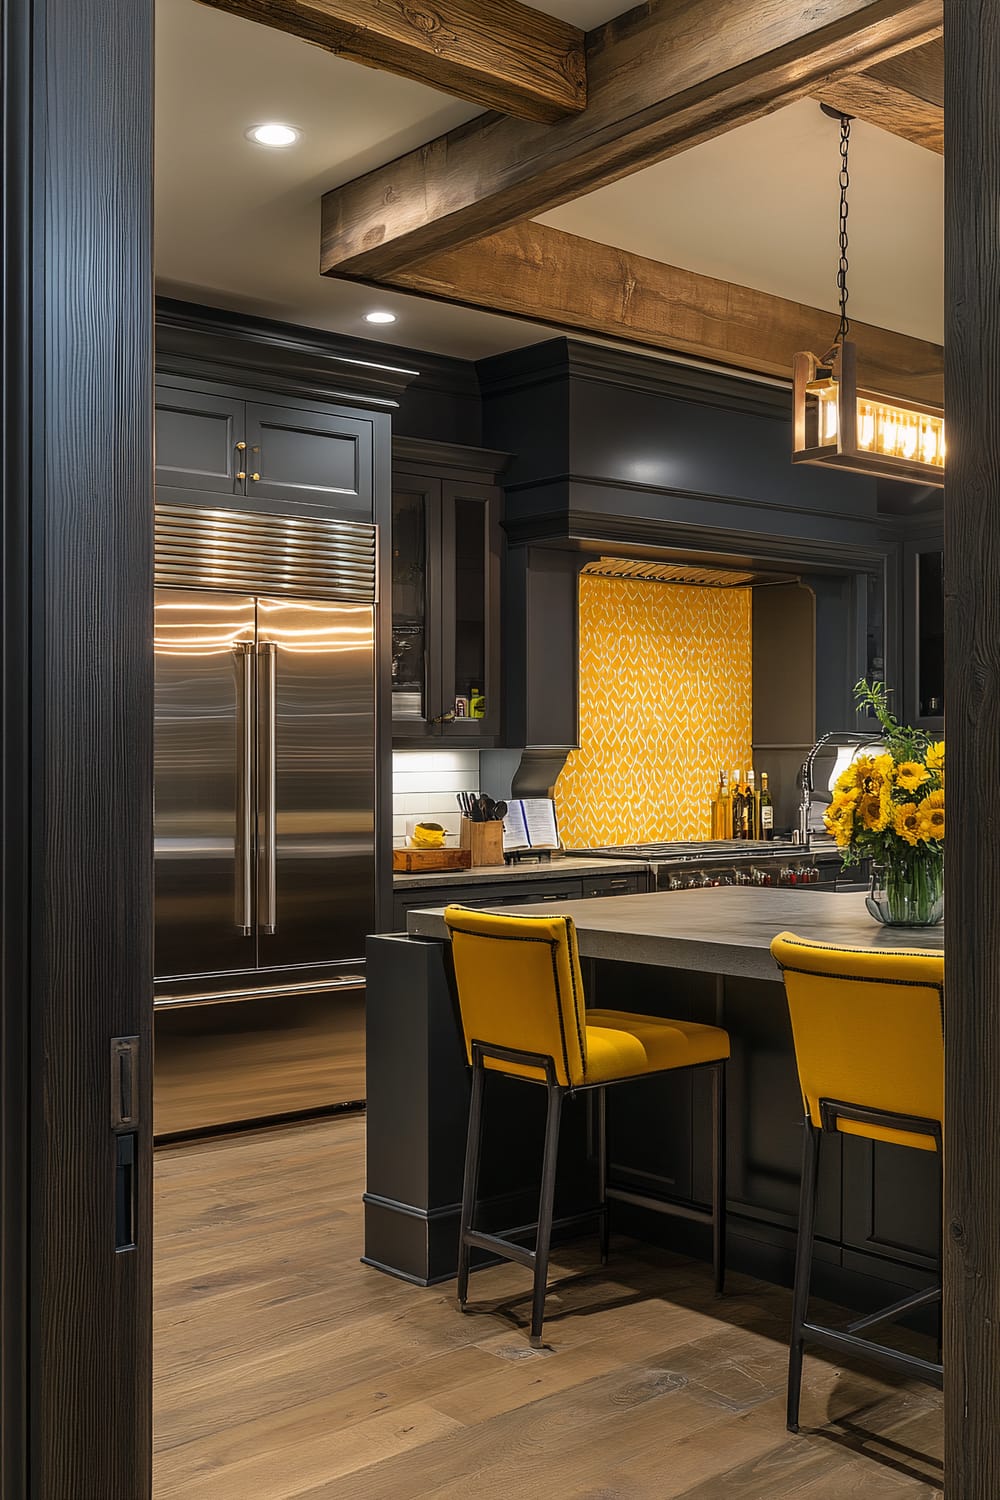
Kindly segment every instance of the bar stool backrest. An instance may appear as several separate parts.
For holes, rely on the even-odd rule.
[[[457,906],[448,906],[444,916],[451,933],[453,959],[467,1055],[472,1062],[472,1042],[552,1058],[556,1082],[566,1087],[580,1086],[586,1080],[586,1041],[585,1004],[575,929],[571,918],[560,916],[533,917],[492,915]],[[485,1066],[544,1081],[546,1072],[540,1067],[485,1058]]]
[[[772,941],[771,952],[783,973],[801,1089],[809,1122],[814,1126],[927,1150],[938,1150],[943,1112],[944,1076],[943,1035],[943,953],[927,951],[867,951],[813,943],[785,931]],[[865,1111],[906,1117],[896,1124],[850,1117],[831,1107],[837,1103]],[[906,1123],[935,1122],[937,1130],[899,1128]]]

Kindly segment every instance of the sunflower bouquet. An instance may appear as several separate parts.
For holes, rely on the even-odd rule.
[[[931,925],[941,920],[943,884],[945,741],[934,741],[924,732],[900,725],[889,707],[885,684],[860,681],[854,689],[859,710],[869,706],[880,724],[883,748],[878,754],[859,754],[836,781],[824,824],[840,849],[846,866],[870,858],[875,866],[868,910],[879,920],[892,925]]]

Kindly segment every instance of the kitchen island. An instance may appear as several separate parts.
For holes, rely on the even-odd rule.
[[[867,915],[862,894],[802,889],[719,888],[560,903],[577,927],[588,1003],[724,1025],[730,1033],[728,1160],[729,1256],[732,1267],[790,1285],[796,1225],[802,1113],[784,991],[768,947],[775,933],[787,928],[806,938],[866,948],[943,947],[943,928],[916,933],[881,928]],[[450,948],[441,910],[410,912],[407,933],[370,938],[368,965],[369,1166],[365,1258],[369,1263],[426,1285],[454,1274],[469,1079],[452,985]],[[839,1136],[825,1148],[820,1187],[815,1278],[817,1291],[851,1305],[864,1306],[933,1282],[940,1241],[940,1167],[936,1156]],[[613,1181],[682,1202],[706,1204],[710,1189],[710,1104],[707,1080],[697,1076],[647,1079],[616,1091],[609,1103],[609,1156]],[[534,1218],[544,1105],[543,1090],[495,1077],[489,1083],[483,1181],[486,1226],[499,1228]],[[559,1213],[576,1213],[594,1202],[591,1126],[584,1099],[568,1107],[560,1160]],[[645,1238],[708,1259],[710,1239],[704,1226],[615,1202],[612,1232]],[[505,911],[534,914],[531,904]]]

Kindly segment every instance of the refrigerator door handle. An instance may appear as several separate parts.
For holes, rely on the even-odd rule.
[[[237,738],[236,799],[235,926],[242,936],[252,936],[254,922],[253,897],[254,808],[252,791],[253,773],[253,643],[240,643],[233,648],[236,677],[236,716]]]
[[[258,844],[258,929],[261,934],[271,935],[276,932],[276,699],[277,645],[272,642],[259,642],[258,647],[258,796],[259,801]]]

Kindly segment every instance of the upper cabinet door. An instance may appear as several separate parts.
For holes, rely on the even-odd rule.
[[[489,737],[499,732],[500,625],[499,610],[500,561],[499,490],[489,485],[463,485],[446,479],[442,484],[441,531],[443,589],[441,593],[441,666],[444,695],[456,712],[446,731],[456,737]]]
[[[246,451],[244,425],[245,403],[236,399],[159,385],[156,389],[155,422],[155,475],[157,491],[167,488],[230,496],[243,493]]]
[[[300,508],[307,514],[338,515],[355,520],[373,520],[373,459],[374,443],[372,421],[334,412],[327,413],[289,407],[250,403],[246,404],[247,456],[247,495],[253,501],[264,502],[264,508],[279,507],[285,514]]]
[[[406,477],[397,478],[393,485],[391,535],[392,641],[391,682],[394,732],[398,736],[417,737],[435,731],[433,721],[453,705],[442,700],[437,604],[440,596],[440,480],[433,477]]]

